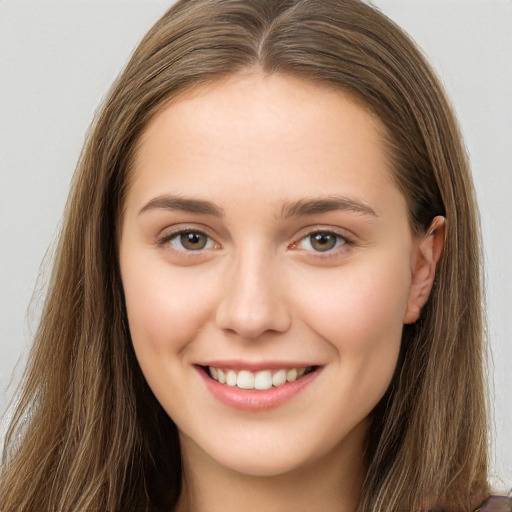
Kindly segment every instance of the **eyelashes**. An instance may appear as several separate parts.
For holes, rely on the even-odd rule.
[[[297,242],[291,245],[292,248],[298,248],[303,250],[324,253],[332,251],[339,248],[348,243],[349,243],[346,237],[331,231],[317,231],[307,235]]]
[[[199,231],[188,230],[176,233],[167,237],[164,243],[167,242],[172,247],[177,250],[188,252],[194,252],[208,249],[217,248],[218,246],[211,237],[204,233]]]
[[[353,243],[348,237],[330,229],[313,229],[301,236],[294,242],[288,245],[288,249],[312,253],[316,257],[329,257],[337,255]],[[162,247],[167,248],[187,256],[197,256],[211,250],[219,249],[222,247],[211,236],[201,229],[189,228],[176,230],[170,233],[166,234],[157,240],[157,244]]]

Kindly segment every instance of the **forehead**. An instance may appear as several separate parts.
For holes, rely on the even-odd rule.
[[[234,200],[233,191],[246,189],[262,191],[277,199],[292,200],[305,196],[330,194],[341,183],[346,194],[360,194],[361,185],[365,185],[367,193],[376,197],[383,184],[393,184],[385,145],[384,128],[377,117],[350,96],[340,91],[297,78],[274,74],[251,73],[228,78],[182,95],[163,109],[150,123],[140,139],[134,162],[131,189],[140,198],[157,194],[162,187],[172,188],[167,192],[189,194],[192,187],[197,194],[222,191],[218,184],[223,183],[226,199]]]

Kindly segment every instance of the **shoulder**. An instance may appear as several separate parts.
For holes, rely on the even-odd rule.
[[[495,494],[491,495],[479,506],[475,512],[512,512],[512,492],[507,495],[501,495]]]

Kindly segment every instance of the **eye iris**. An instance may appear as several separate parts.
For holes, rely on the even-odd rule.
[[[182,245],[185,249],[192,250],[201,250],[206,246],[207,242],[207,238],[204,234],[193,232],[183,233],[180,236],[180,241]]]
[[[335,234],[329,233],[317,233],[310,236],[311,246],[317,251],[325,252],[334,248],[336,244],[337,238]]]

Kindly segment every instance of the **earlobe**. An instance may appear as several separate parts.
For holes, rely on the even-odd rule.
[[[421,309],[427,301],[432,288],[435,276],[436,267],[441,255],[443,249],[445,236],[445,218],[441,216],[436,216],[432,221],[429,228],[424,236],[418,243],[415,256],[412,267],[411,285],[410,285],[407,309],[404,315],[404,324],[411,324],[417,321],[421,313]]]

